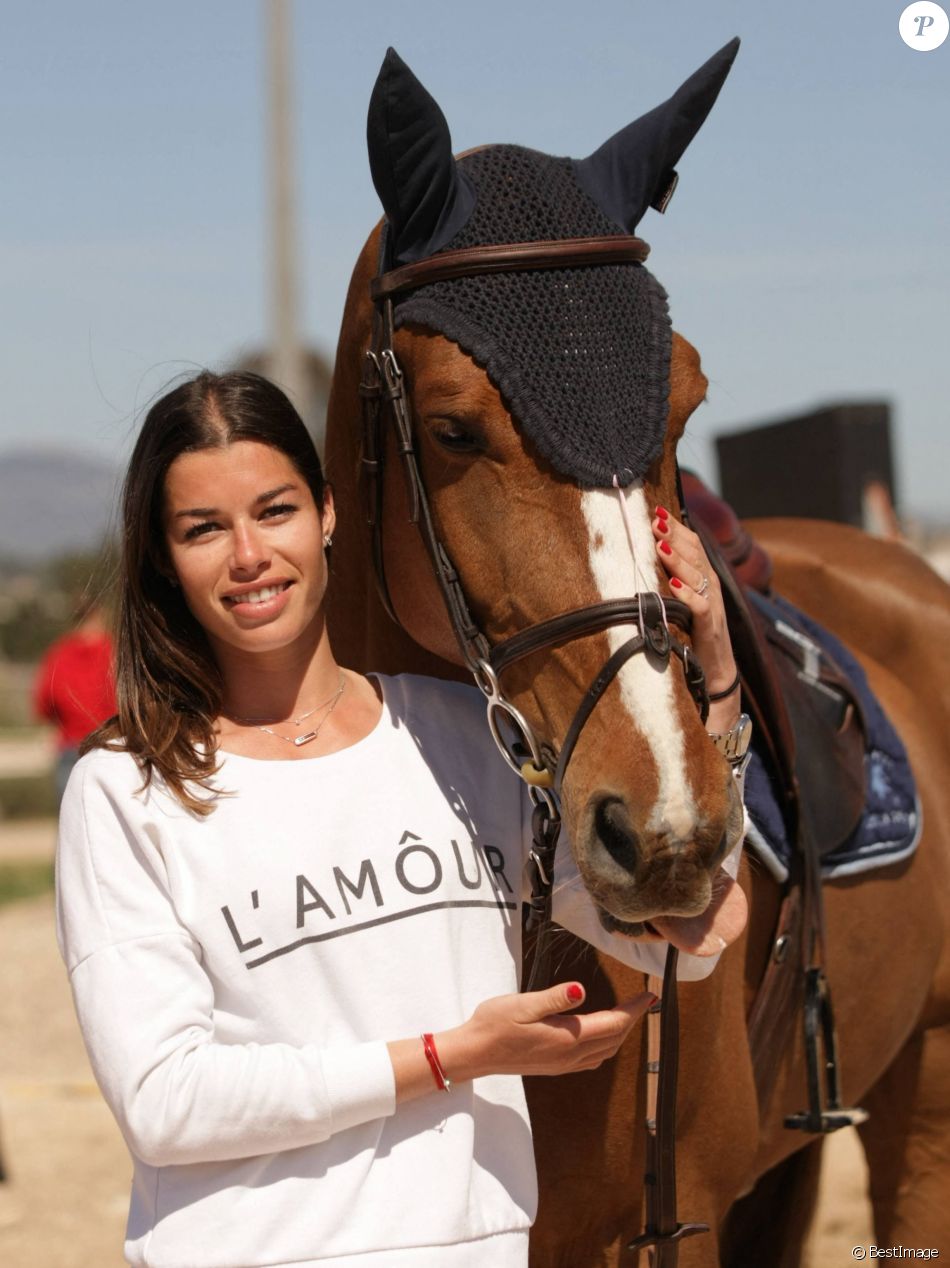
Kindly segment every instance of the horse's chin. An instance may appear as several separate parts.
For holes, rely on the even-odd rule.
[[[692,915],[666,913],[653,915],[648,919],[630,921],[617,917],[600,905],[598,911],[601,922],[608,931],[633,938],[656,941],[667,941],[684,953],[700,956],[717,955],[740,936],[745,926],[748,914],[747,900],[739,884],[720,866],[712,880],[710,901],[702,912]]]

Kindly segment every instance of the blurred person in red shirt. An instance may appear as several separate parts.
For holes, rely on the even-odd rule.
[[[34,709],[37,716],[54,724],[58,730],[58,753],[55,774],[57,794],[61,798],[73,766],[77,760],[80,742],[96,727],[116,713],[112,643],[102,606],[95,598],[79,604],[75,627],[51,645],[41,661],[34,684]]]

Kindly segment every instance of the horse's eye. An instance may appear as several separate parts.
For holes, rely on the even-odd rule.
[[[443,449],[456,454],[476,453],[482,451],[484,447],[482,439],[473,428],[455,419],[438,419],[431,424],[431,431],[434,439]]]

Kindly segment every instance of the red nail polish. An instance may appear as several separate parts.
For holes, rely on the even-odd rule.
[[[574,1003],[580,1002],[583,998],[583,990],[580,985],[573,983],[567,987],[567,994],[570,1001]]]
[[[665,507],[658,505],[656,508],[656,513],[657,517],[664,519],[668,519],[669,513]]]
[[[672,554],[672,548],[669,542],[664,541],[660,543],[660,550],[664,553],[668,555]]]
[[[669,525],[667,521],[660,519],[657,525],[657,531],[662,534],[667,534],[669,531]]]
[[[677,578],[673,577],[670,581],[670,585],[674,588],[678,589],[681,588],[683,583]]]

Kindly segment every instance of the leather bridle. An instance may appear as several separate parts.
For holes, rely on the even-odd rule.
[[[489,727],[506,762],[526,782],[533,805],[533,846],[529,854],[532,888],[527,928],[536,933],[534,961],[525,990],[533,990],[541,969],[550,922],[555,855],[561,824],[558,801],[567,767],[586,722],[623,665],[640,652],[663,671],[674,655],[682,664],[688,689],[705,723],[709,704],[703,671],[690,647],[669,630],[671,623],[689,635],[692,615],[686,603],[652,592],[590,605],[550,617],[492,646],[473,618],[460,577],[437,533],[419,462],[407,385],[394,348],[393,297],[436,281],[510,271],[585,267],[645,261],[650,247],[637,237],[623,235],[495,245],[447,252],[386,271],[386,228],[380,245],[380,268],[369,289],[374,305],[372,341],[364,356],[360,388],[363,405],[363,447],[361,470],[367,498],[375,576],[381,601],[392,619],[399,625],[387,584],[383,546],[384,414],[389,412],[407,486],[410,518],[422,536],[462,657],[487,701]],[[577,708],[558,755],[540,744],[525,716],[504,696],[500,680],[505,670],[526,656],[619,625],[635,625],[638,632],[613,652],[590,685]],[[664,1058],[651,1063],[652,1074],[659,1074],[655,1108],[648,1120],[647,1229],[629,1248],[653,1247],[654,1268],[674,1268],[678,1241],[709,1226],[677,1222],[674,1160],[677,1046],[676,949],[670,946],[667,957],[658,1044]]]
[[[689,634],[692,616],[685,602],[651,593],[599,603],[556,615],[526,629],[493,646],[473,619],[459,575],[437,533],[419,463],[407,386],[394,349],[393,297],[436,281],[506,271],[579,267],[615,263],[641,263],[648,254],[647,244],[634,236],[609,236],[487,246],[448,252],[378,274],[370,286],[375,307],[372,345],[365,354],[360,390],[364,405],[362,472],[366,489],[377,587],[388,614],[398,622],[386,580],[383,544],[384,439],[382,434],[384,407],[388,407],[407,485],[411,521],[419,527],[462,657],[487,700],[490,728],[506,761],[530,786],[536,798],[550,789],[559,794],[566,769],[586,720],[618,672],[632,656],[642,652],[659,667],[665,668],[673,654],[682,662],[688,687],[704,720],[708,709],[703,672],[689,646],[670,632],[671,623]],[[530,654],[621,624],[636,624],[639,632],[614,652],[582,698],[557,758],[539,744],[526,719],[504,696],[499,680],[507,667]],[[543,797],[552,812],[556,810],[551,797]]]

